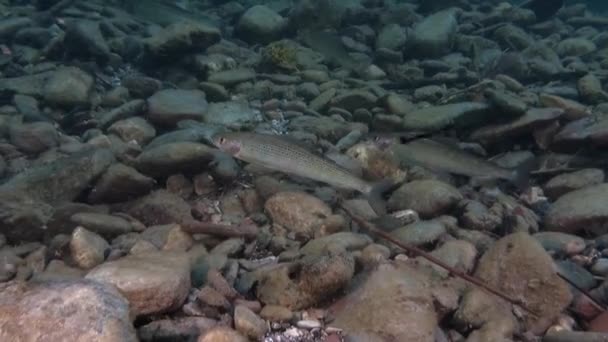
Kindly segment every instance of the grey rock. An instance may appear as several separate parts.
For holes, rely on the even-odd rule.
[[[551,178],[543,187],[544,192],[550,199],[556,199],[569,192],[589,186],[603,183],[605,179],[605,175],[602,169],[583,169],[575,172],[562,174]]]
[[[446,183],[435,180],[418,180],[404,184],[392,194],[387,204],[389,210],[393,211],[409,209],[413,210],[419,214],[421,218],[431,218],[445,213],[452,209],[463,197],[457,189]]]
[[[174,126],[180,121],[189,119],[196,120],[201,120],[207,110],[208,104],[205,97],[205,93],[199,90],[166,89],[156,93],[147,100],[148,108],[148,117],[153,123],[161,125]]]
[[[188,222],[192,220],[191,206],[183,199],[179,195],[171,193],[165,190],[157,190],[137,200],[128,207],[127,213],[147,226],[163,225],[168,224]]]
[[[42,94],[46,101],[56,105],[69,106],[88,105],[94,84],[93,78],[87,73],[75,67],[61,67],[52,73],[42,89]]]
[[[330,102],[332,106],[345,109],[349,111],[353,111],[359,108],[370,108],[374,106],[377,101],[377,97],[373,94],[371,92],[358,90],[352,90],[339,95],[333,98],[331,102]]]
[[[583,38],[568,38],[559,42],[556,48],[556,52],[562,57],[571,57],[586,55],[594,52],[597,48],[594,42],[590,40]]]
[[[155,183],[154,179],[148,177],[143,175],[133,168],[119,163],[110,166],[101,176],[97,181],[94,186],[88,197],[88,201],[92,203],[107,203],[124,202],[129,200],[146,194],[150,192]]]
[[[214,73],[209,76],[207,81],[210,82],[219,84],[223,86],[232,86],[241,83],[249,81],[255,79],[256,75],[255,71],[251,69],[241,68],[237,69],[234,69],[222,71]]]
[[[210,82],[201,82],[198,88],[205,92],[207,99],[211,102],[219,102],[226,101],[230,99],[230,95],[228,91],[222,85]]]
[[[221,37],[220,31],[215,27],[209,26],[200,22],[186,21],[180,21],[166,27],[161,31],[157,33],[153,36],[145,39],[144,43],[147,52],[152,58],[164,60],[177,57],[181,57],[182,54],[196,50],[200,51],[220,41]]]
[[[411,50],[418,55],[427,57],[440,56],[447,52],[451,48],[458,25],[455,12],[451,10],[445,10],[429,16],[424,19],[414,27],[411,39],[408,43]]]
[[[144,174],[154,177],[162,177],[177,173],[190,172],[194,173],[204,171],[208,169],[208,164],[215,159],[216,150],[206,145],[189,142],[178,142],[157,146],[146,150],[137,157],[135,161],[135,168]]]
[[[99,26],[99,22],[87,20],[76,20],[68,26],[65,35],[65,39],[67,50],[71,52],[72,54],[80,56],[91,56],[102,62],[108,61],[110,53],[110,49],[103,35]]]
[[[11,36],[21,29],[30,26],[33,22],[31,18],[25,17],[10,17],[8,18],[3,18],[0,22],[0,37],[5,38]]]
[[[570,192],[560,197],[550,208],[545,217],[544,221],[546,229],[554,231],[559,231],[567,233],[575,233],[583,229],[597,235],[601,235],[607,232],[608,207],[604,205],[608,199],[608,182],[590,186]]]
[[[381,29],[376,40],[376,49],[382,49],[382,48],[394,50],[399,50],[405,45],[407,36],[405,31],[400,25],[392,23],[385,26]]]
[[[263,5],[257,5],[250,8],[242,15],[237,24],[236,29],[237,34],[243,39],[251,43],[268,43],[279,38],[287,25],[287,20],[268,7]]]
[[[404,243],[416,246],[421,246],[435,242],[447,233],[446,227],[438,220],[431,220],[429,221],[421,221],[413,223],[397,229],[391,232],[391,236]]]
[[[139,117],[130,118],[118,121],[113,124],[108,128],[108,132],[116,135],[126,142],[130,143],[134,142],[141,146],[146,144],[156,136],[156,131],[154,127],[143,118]]]
[[[211,103],[206,113],[204,114],[203,119],[206,123],[231,127],[238,127],[245,125],[252,124],[261,120],[261,115],[255,111],[245,102],[234,101]]]
[[[489,105],[483,103],[467,102],[458,103],[422,108],[411,112],[403,118],[403,128],[413,130],[420,130],[425,131],[438,130],[452,125],[461,126],[467,126],[482,122],[488,114]]]
[[[76,224],[83,227],[92,232],[107,237],[115,237],[119,235],[128,233],[134,230],[133,224],[124,218],[107,214],[90,212],[83,212],[74,214],[69,219]]]
[[[145,100],[137,99],[125,103],[103,114],[99,118],[99,128],[105,129],[117,121],[142,114],[146,109],[147,104]]]
[[[99,176],[115,161],[113,154],[108,149],[94,149],[79,152],[70,156],[58,159],[52,162],[31,168],[15,176],[0,187],[0,192],[18,192],[33,199],[55,204],[68,201],[72,201],[82,194],[91,184]]]
[[[548,252],[556,253],[559,255],[575,255],[581,253],[585,249],[586,245],[584,239],[575,235],[558,232],[542,232],[532,235]]]
[[[25,153],[38,154],[58,145],[59,135],[55,126],[47,122],[36,122],[34,123],[28,123],[17,125],[12,125],[10,128],[10,133],[11,143]]]

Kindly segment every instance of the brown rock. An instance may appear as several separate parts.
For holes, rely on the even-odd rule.
[[[139,220],[147,226],[160,225],[185,222],[192,220],[191,209],[190,205],[177,195],[164,190],[158,190],[136,201],[128,210],[128,214]]]
[[[208,306],[221,308],[228,309],[230,306],[230,302],[220,293],[216,290],[208,286],[204,286],[199,292],[197,298],[203,303]]]
[[[305,258],[299,263],[277,265],[260,276],[256,291],[257,299],[266,304],[281,305],[293,310],[303,309],[322,302],[347,285],[351,280],[354,274],[355,264],[353,256],[338,246],[334,250],[330,250],[318,255],[312,255]]]
[[[237,298],[239,294],[228,282],[224,277],[219,271],[215,269],[211,269],[207,274],[207,283],[213,288],[223,295],[225,297],[230,300]]]
[[[318,228],[324,223],[325,219],[332,214],[331,208],[321,200],[311,195],[301,192],[281,192],[274,195],[266,201],[265,208],[273,222],[280,225],[293,232],[309,237],[315,236]]]
[[[136,315],[158,314],[175,310],[181,306],[187,297],[190,286],[190,264],[186,255],[181,253],[154,252],[145,254],[127,256],[117,260],[105,263],[95,268],[88,273],[86,278],[113,284],[121,291],[129,301],[133,310]]]
[[[368,274],[364,281],[355,291],[350,293],[330,308],[335,319],[330,325],[344,330],[351,337],[373,336],[382,341],[387,340],[421,342],[433,342],[438,322],[433,304],[429,277],[424,273],[407,263],[392,263],[381,265],[375,270]]]
[[[258,340],[262,338],[268,329],[268,327],[264,320],[263,320],[248,308],[244,306],[239,305],[235,307],[234,316],[234,322],[236,330],[253,339]]]
[[[249,340],[236,331],[227,327],[219,326],[211,329],[199,337],[198,342],[248,342]]]
[[[261,317],[267,320],[275,322],[290,321],[294,316],[293,312],[289,309],[285,307],[277,305],[267,305],[261,310],[260,315]]]
[[[137,337],[133,328],[131,318],[129,314],[129,303],[114,287],[87,280],[69,280],[67,281],[35,282],[26,283],[14,281],[0,285],[0,340],[7,341],[138,341]]]
[[[507,341],[511,340],[518,327],[518,323],[512,312],[511,307],[496,297],[478,288],[474,288],[464,294],[460,306],[454,316],[454,323],[458,326],[469,328],[472,327],[478,327],[469,336],[467,341],[477,342],[492,341]]]
[[[567,284],[555,273],[553,260],[536,240],[526,233],[515,233],[498,240],[482,257],[475,272],[476,276],[484,280],[486,284],[502,291],[510,297],[519,298],[526,304],[527,308],[538,314],[540,318],[545,319],[550,322],[560,314],[570,303],[572,299],[572,295]],[[541,323],[534,317],[526,315],[526,323],[529,329]]]
[[[107,241],[100,236],[81,227],[77,227],[72,234],[72,238],[70,241],[70,248],[73,259],[78,266],[84,269],[90,269],[100,264],[104,261],[106,252],[108,251],[110,246]]]

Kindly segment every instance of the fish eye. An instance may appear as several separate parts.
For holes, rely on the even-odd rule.
[[[224,144],[226,140],[224,137],[222,137],[219,139],[219,143],[221,144]]]

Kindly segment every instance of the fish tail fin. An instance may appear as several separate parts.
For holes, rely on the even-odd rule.
[[[525,188],[529,185],[531,172],[536,165],[536,158],[531,158],[524,162],[517,167],[512,171],[511,183],[521,190]]]
[[[398,184],[389,179],[385,179],[378,182],[372,183],[370,189],[365,197],[372,208],[377,215],[382,215],[386,214],[386,202],[383,198],[383,194],[395,187]]]

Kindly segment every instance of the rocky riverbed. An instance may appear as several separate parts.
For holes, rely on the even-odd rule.
[[[433,5],[382,0],[322,1],[183,1],[181,10],[161,2],[95,1],[0,1],[0,341],[360,341],[604,341],[608,326],[608,185],[605,178],[608,138],[608,19],[580,4],[568,4],[542,22],[534,11],[498,1],[432,1]],[[369,181],[389,179],[400,185],[385,195],[387,214],[380,216],[357,194],[241,162],[213,147],[212,136],[222,131],[249,131],[288,136]],[[534,162],[528,185],[517,188],[505,181],[486,182],[415,165],[397,147],[421,135],[440,139],[507,169]],[[513,304],[370,232],[352,214],[403,243],[423,249],[458,272],[467,273],[517,302]]]

